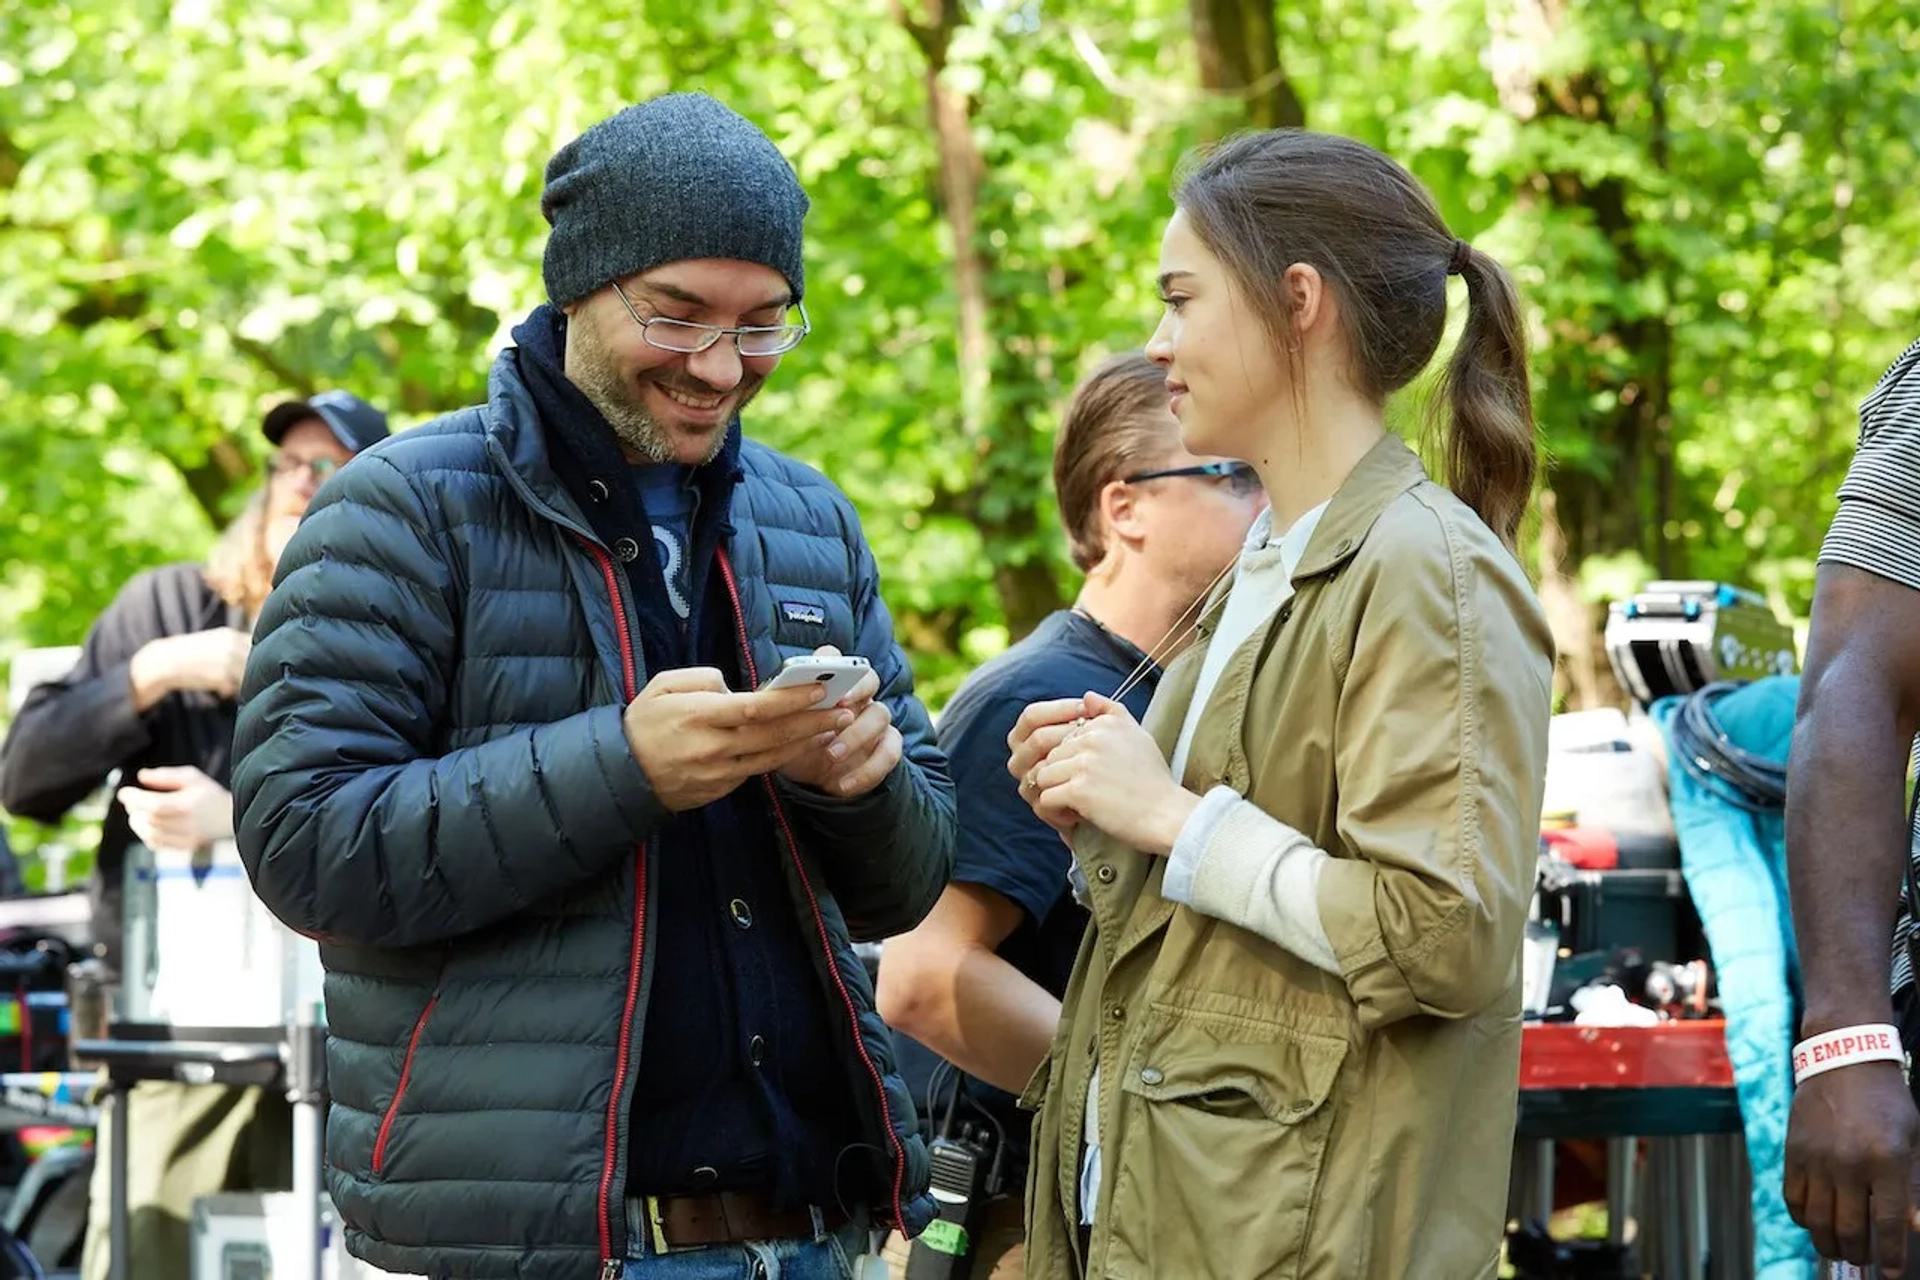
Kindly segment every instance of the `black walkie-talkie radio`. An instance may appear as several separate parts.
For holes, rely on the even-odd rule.
[[[939,1215],[912,1244],[906,1274],[908,1280],[966,1280],[970,1276],[974,1246],[989,1195],[989,1168],[995,1163],[991,1146],[994,1138],[971,1125],[962,1125],[959,1137],[940,1136],[930,1144],[931,1194],[939,1205]]]

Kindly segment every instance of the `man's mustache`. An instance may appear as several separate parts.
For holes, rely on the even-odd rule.
[[[668,376],[654,375],[647,380],[665,389],[696,398],[707,399],[724,397],[757,387],[765,378],[753,375],[746,375],[730,389],[724,391],[713,387],[696,378],[681,376]]]

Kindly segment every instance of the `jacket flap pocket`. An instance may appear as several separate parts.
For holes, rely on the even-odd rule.
[[[1155,1004],[1121,1087],[1127,1092],[1149,1100],[1213,1106],[1238,1094],[1249,1100],[1270,1120],[1290,1124],[1305,1119],[1325,1104],[1350,1047],[1345,1039],[1302,1031],[1277,1022]]]

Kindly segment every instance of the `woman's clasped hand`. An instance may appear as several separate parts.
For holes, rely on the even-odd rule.
[[[1167,855],[1199,798],[1176,782],[1158,743],[1119,702],[1092,692],[1080,698],[1045,701],[1027,706],[1009,736],[1009,770],[1020,782],[1020,792],[1041,819],[1068,838],[1082,821],[1149,855]]]

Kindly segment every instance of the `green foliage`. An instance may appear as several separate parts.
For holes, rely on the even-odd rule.
[[[1108,351],[1143,342],[1156,318],[1151,279],[1175,161],[1234,107],[1200,98],[1185,6],[1166,0],[975,0],[952,38],[943,83],[965,95],[980,165],[975,249],[985,266],[992,376],[986,410],[963,413],[957,290],[922,48],[884,4],[648,2],[636,10],[449,0],[402,5],[73,0],[0,9],[0,660],[23,644],[71,642],[137,567],[197,553],[259,475],[258,415],[283,393],[341,383],[383,403],[406,425],[481,397],[489,358],[540,295],[541,170],[552,149],[619,105],[671,88],[706,88],[770,129],[811,190],[808,299],[817,330],[759,402],[749,428],[830,472],[862,508],[904,637],[935,701],[1022,622],[1006,571],[1041,562],[1063,590],[1071,580],[1045,493],[1053,421],[1079,372]],[[1912,7],[1892,0],[1644,0],[1604,6],[1540,6],[1528,0],[1280,0],[1281,58],[1314,127],[1352,134],[1399,155],[1430,184],[1456,231],[1509,264],[1531,307],[1537,403],[1579,580],[1614,583],[1635,565],[1751,583],[1803,614],[1816,550],[1852,445],[1852,405],[1920,326],[1920,203],[1910,198],[1920,129],[1920,40]]]

